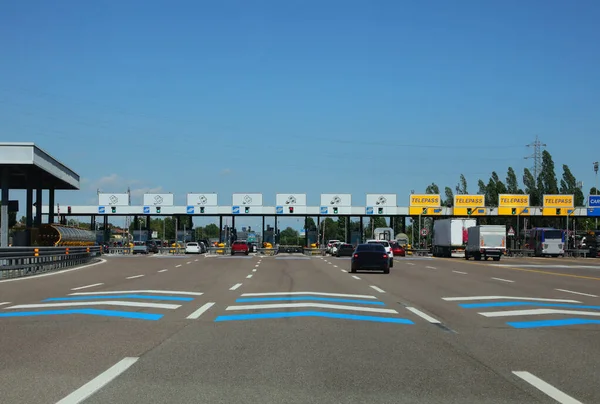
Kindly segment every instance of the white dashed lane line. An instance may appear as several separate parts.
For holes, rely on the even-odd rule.
[[[127,277],[125,278],[128,279],[133,279],[138,278],[146,276],[142,274],[143,275],[138,275]]]
[[[183,265],[179,264],[174,267],[177,268],[178,268],[182,266]]]
[[[416,315],[433,324],[440,324],[440,321],[432,317],[416,308],[412,307],[406,307],[406,309],[410,311]]]
[[[215,304],[215,302],[208,302],[192,313],[186,318],[189,319],[196,319],[198,318]]]
[[[248,279],[252,278],[253,275],[251,274],[246,277]]]
[[[375,290],[379,292],[380,293],[384,293],[386,292],[382,289],[376,286],[372,285],[370,287]]]
[[[94,287],[104,285],[104,283],[94,283],[96,284],[87,285],[74,288],[70,289],[73,291],[85,289]]]
[[[353,278],[358,280],[362,279],[360,277],[353,275],[352,276]]]
[[[241,285],[242,287],[242,283],[237,283],[239,284],[236,284],[229,289],[229,290],[233,290],[231,291],[238,289]]]
[[[452,272],[459,274],[465,275],[468,273],[464,272],[453,270]]]
[[[160,272],[159,273],[168,271],[168,269],[163,269],[156,272]]]
[[[510,280],[509,280],[501,278],[492,277],[491,279],[504,282],[510,283],[514,283],[516,281]]]
[[[555,290],[563,292],[569,293],[586,296],[591,297],[599,297],[596,295],[585,293],[573,291],[562,289],[555,289]]]

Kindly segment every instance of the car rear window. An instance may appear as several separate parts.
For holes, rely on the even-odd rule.
[[[235,240],[234,245],[246,245],[246,243],[242,241],[236,241]]]
[[[357,252],[368,251],[372,251],[379,252],[377,251],[385,252],[385,250],[384,246],[378,243],[373,242],[371,243],[358,245],[357,250]]]
[[[146,244],[145,242],[141,241],[135,241],[134,244],[136,246],[145,246]]]
[[[390,247],[390,245],[388,241],[381,241],[377,240],[379,241],[369,241],[368,244],[378,244],[383,246],[384,247]]]
[[[198,246],[198,243],[194,242],[191,242],[187,243],[187,246]]]
[[[350,244],[342,244],[340,247],[340,248],[345,249],[353,249],[353,246]]]

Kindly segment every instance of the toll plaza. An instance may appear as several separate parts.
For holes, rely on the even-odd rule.
[[[1,204],[0,221],[1,225],[0,236],[0,247],[9,247],[9,212],[15,212],[19,209],[17,201],[10,201],[10,190],[26,190],[26,231],[18,233],[17,243],[21,245],[30,245],[33,238],[42,225],[42,209],[46,215],[48,223],[53,223],[58,212],[58,208],[55,204],[55,190],[78,190],[80,186],[80,177],[72,170],[33,143],[9,142],[0,143],[0,161]],[[42,208],[42,196],[44,191],[48,191],[48,204]],[[33,212],[34,206],[38,214],[34,216]]]

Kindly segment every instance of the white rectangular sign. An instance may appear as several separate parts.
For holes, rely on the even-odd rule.
[[[320,206],[340,206],[338,207],[345,206],[351,206],[351,194],[321,194],[321,201]]]
[[[233,206],[263,206],[263,199],[262,194],[256,193],[237,193],[233,194],[232,203]]]
[[[143,206],[174,206],[174,194],[144,194],[143,199]]]
[[[208,193],[204,194],[198,193],[191,193],[187,195],[187,206],[218,206],[218,199],[216,193]]]
[[[366,194],[366,206],[377,207],[397,207],[397,194]]]
[[[129,193],[101,193],[98,195],[99,199],[98,206],[129,206]]]
[[[306,206],[306,194],[276,194],[276,206]]]

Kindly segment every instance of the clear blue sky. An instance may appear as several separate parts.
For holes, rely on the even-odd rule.
[[[600,159],[600,52],[600,2],[594,0],[462,1],[337,1],[67,1],[3,1],[0,17],[0,138],[4,141],[33,141],[82,175],[82,191],[58,193],[60,205],[97,204],[96,189],[111,193],[134,189],[134,203],[141,204],[141,194],[152,189],[175,193],[177,204],[184,204],[186,192],[218,192],[220,204],[230,204],[233,192],[263,192],[265,205],[274,205],[276,192],[306,192],[309,204],[317,206],[320,193],[352,192],[354,205],[362,205],[367,192],[397,192],[400,205],[406,205],[411,188],[422,192],[430,181],[454,187],[464,172],[474,193],[478,177],[487,180],[494,169],[503,178],[509,165],[521,175],[531,150],[525,147],[539,135],[555,159],[559,178],[562,164],[568,164],[587,192],[594,182],[592,162]]]

